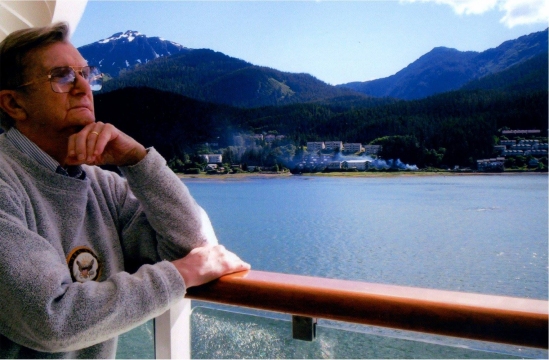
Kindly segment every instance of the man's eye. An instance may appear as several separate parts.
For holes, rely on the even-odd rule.
[[[53,81],[60,83],[69,83],[74,81],[75,77],[75,75],[71,68],[62,68],[61,69],[57,69],[51,73],[51,77]]]
[[[74,82],[75,77],[74,73],[70,73],[62,76],[57,76],[53,75],[52,78],[55,82],[66,84],[64,83],[70,83]]]

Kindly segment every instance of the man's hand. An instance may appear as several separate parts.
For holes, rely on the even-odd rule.
[[[105,124],[101,122],[96,122],[86,126],[79,132],[70,136],[68,142],[68,146],[67,157],[65,161],[65,165],[79,165],[83,164],[94,165],[109,165],[124,166],[135,165],[145,157],[147,153],[145,148],[139,143],[110,124]]]
[[[221,245],[208,245],[193,249],[188,255],[181,259],[176,260],[172,262],[180,273],[184,280],[187,287],[198,286],[216,279],[224,275],[241,271],[249,270],[251,266],[243,261],[235,254],[227,250]]]

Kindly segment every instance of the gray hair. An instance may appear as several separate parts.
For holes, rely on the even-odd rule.
[[[8,35],[0,44],[0,90],[13,90],[23,83],[25,71],[33,64],[29,62],[28,56],[32,51],[55,43],[68,41],[69,28],[67,23],[61,22],[49,26],[24,29],[15,31]],[[15,125],[15,121],[0,108],[0,126],[6,131]]]

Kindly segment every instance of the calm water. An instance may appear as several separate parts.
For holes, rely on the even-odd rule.
[[[544,299],[548,298],[548,181],[547,175],[494,175],[490,176],[453,176],[366,178],[330,178],[297,176],[271,179],[253,178],[242,180],[184,180],[193,195],[209,214],[220,242],[249,262],[258,270],[431,288]],[[223,344],[222,349],[209,348],[197,353],[197,357],[239,357],[246,344],[261,351],[252,350],[251,357],[346,357],[335,352],[325,352],[326,344],[322,338],[311,346],[321,347],[306,355],[297,352],[285,355],[293,341],[290,335],[272,340],[276,331],[268,327],[269,319],[251,320],[252,334],[267,329],[264,336],[250,340],[249,332],[238,314],[228,315],[221,313],[211,318],[197,312],[196,328],[205,327],[196,344],[203,345],[204,339]],[[526,354],[519,348],[473,344],[459,340],[453,349],[436,345],[426,348],[421,342],[450,344],[451,338],[438,339],[432,336],[413,336],[413,343],[401,338],[406,336],[387,329],[371,328],[369,338],[352,340],[333,349],[348,346],[347,356],[380,358],[411,357],[443,358],[480,357],[496,357],[495,351],[510,355],[542,358],[548,356],[546,351],[530,349]],[[152,357],[152,327],[150,323],[121,337],[118,357]],[[454,351],[464,347],[482,351],[461,353]],[[282,325],[279,330],[288,331],[289,325]],[[228,350],[232,346],[238,351],[233,353]],[[343,335],[349,339],[356,335]],[[232,334],[228,340],[224,334]]]
[[[193,195],[209,214],[220,242],[252,264],[253,269],[259,270],[432,288],[546,299],[548,295],[548,185],[546,175],[502,175],[496,176],[456,176],[369,178],[331,178],[296,176],[288,178],[235,180],[231,181],[184,179]]]

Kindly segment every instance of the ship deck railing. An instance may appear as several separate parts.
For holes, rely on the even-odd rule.
[[[548,301],[543,300],[452,291],[302,276],[252,270],[228,275],[203,286],[189,288],[185,298],[155,320],[155,357],[160,358],[191,358],[191,300],[197,300],[293,315],[297,318],[324,319],[432,334],[544,349],[548,349]]]

